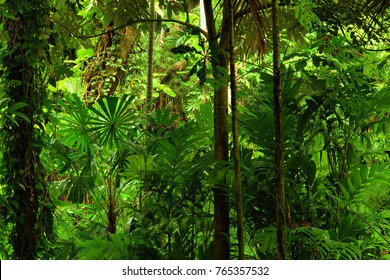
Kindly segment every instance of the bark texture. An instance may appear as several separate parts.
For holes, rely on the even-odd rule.
[[[235,54],[234,49],[234,28],[235,26],[234,21],[233,0],[228,0],[229,4],[229,23],[231,28],[229,44],[230,78],[231,100],[232,125],[233,143],[234,172],[235,176],[235,186],[236,202],[237,224],[238,255],[238,259],[242,260],[245,258],[244,251],[244,234],[243,211],[242,184],[241,180],[240,157],[238,134],[237,107],[237,99],[236,92],[237,94],[236,79]]]
[[[150,27],[148,41],[148,56],[147,77],[147,84],[146,101],[147,105],[151,100],[152,98],[153,88],[153,70],[154,48],[154,42],[155,22],[153,21],[150,22]],[[150,0],[150,19],[154,21],[155,15],[155,0]]]
[[[278,0],[273,0],[272,3],[273,7],[272,12],[273,42],[273,63],[274,85],[273,91],[274,99],[274,114],[275,136],[275,150],[274,157],[276,197],[276,208],[277,230],[277,241],[278,243],[277,258],[281,260],[286,259],[285,245],[286,235],[286,206],[284,175],[284,149],[283,128],[282,124],[283,116],[281,78],[280,44],[279,15],[279,11]]]
[[[229,11],[228,6],[228,1],[224,1],[223,12],[223,23],[219,43],[215,23],[212,1],[205,0],[204,5],[205,15],[208,34],[209,47],[211,52],[211,62],[214,73],[214,79],[218,82],[214,90],[214,157],[215,161],[223,161],[227,162],[229,160],[228,139],[228,65],[229,62],[226,51],[229,46],[230,26],[228,20]],[[230,223],[229,214],[229,192],[227,188],[226,182],[222,182],[214,190],[214,259],[230,259],[230,238],[229,227]]]

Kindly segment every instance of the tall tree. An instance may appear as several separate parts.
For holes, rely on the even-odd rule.
[[[223,8],[223,20],[221,33],[217,35],[213,5],[211,0],[204,0],[204,9],[208,34],[208,38],[211,55],[211,62],[214,73],[214,78],[217,82],[214,91],[214,157],[215,161],[223,161],[227,162],[229,159],[228,140],[228,79],[227,75],[228,71],[228,55],[225,51],[229,48],[230,26],[228,19],[229,12],[228,1],[224,1]],[[229,194],[226,183],[223,179],[218,186],[214,190],[214,259],[230,259],[229,214]]]
[[[230,77],[231,103],[232,123],[233,145],[233,158],[234,162],[235,184],[236,203],[237,221],[237,229],[238,251],[238,259],[244,259],[244,233],[243,212],[242,189],[241,175],[240,162],[240,156],[238,134],[237,106],[237,98],[236,75],[234,41],[234,32],[235,26],[234,15],[233,0],[228,0],[229,4],[229,21],[231,30],[230,34],[229,47],[229,55]]]
[[[285,248],[286,231],[285,227],[286,223],[285,196],[284,169],[284,145],[282,121],[283,120],[282,105],[281,71],[280,48],[279,12],[279,0],[272,0],[272,17],[273,39],[273,68],[274,86],[273,90],[274,102],[274,114],[275,136],[275,147],[274,160],[275,176],[276,198],[276,210],[278,251],[278,259],[286,259]]]
[[[43,75],[46,71],[44,63],[48,48],[48,25],[50,6],[46,0],[8,0],[3,4],[8,16],[5,21],[4,26],[7,36],[8,49],[3,63],[7,71],[7,93],[14,104],[21,102],[27,105],[19,111],[26,117],[18,119],[17,123],[9,121],[4,125],[5,136],[4,140],[5,144],[4,161],[6,173],[4,177],[7,195],[12,202],[12,210],[7,214],[7,219],[14,224],[13,232],[10,238],[13,246],[13,259],[37,259],[37,247],[43,245],[40,241],[45,229],[50,231],[51,211],[47,206],[49,201],[45,187],[43,170],[40,160],[40,155],[42,144],[43,125],[42,114],[42,104],[45,93]]]
[[[215,9],[211,0],[204,0],[203,6],[204,10],[212,65],[214,78],[216,82],[214,86],[214,159],[218,162],[229,161],[228,138],[228,90],[229,56],[228,52],[232,29],[232,25],[229,16],[230,11],[228,0],[218,2],[221,6],[222,22],[218,33],[214,13]],[[214,258],[219,259],[226,259],[230,258],[229,215],[229,198],[227,184],[221,179],[221,184],[214,189]],[[248,15],[252,15],[254,20],[251,23],[251,28],[255,28],[258,31],[255,36],[249,36],[251,39],[256,38],[256,44],[260,52],[264,52],[264,41],[263,35],[265,30],[264,19],[259,15],[259,11],[264,7],[260,0],[253,0],[248,2],[243,0],[232,0],[232,12],[234,15],[232,19],[239,29],[242,17]]]
[[[152,98],[153,86],[153,70],[154,48],[154,40],[155,24],[154,20],[155,16],[154,17],[155,11],[155,0],[150,0],[150,20],[151,18],[150,27],[148,41],[148,54],[147,75],[147,86],[146,101],[147,105],[151,100]]]

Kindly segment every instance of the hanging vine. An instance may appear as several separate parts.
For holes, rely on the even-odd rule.
[[[42,138],[44,134],[44,130],[42,114],[42,104],[46,94],[45,89],[45,80],[46,68],[44,63],[48,56],[49,17],[50,7],[48,1],[34,0],[10,0],[5,2],[3,8],[8,13],[4,23],[4,28],[7,33],[7,50],[2,62],[6,70],[4,80],[6,93],[10,99],[10,105],[17,104],[25,104],[19,111],[19,118],[6,120],[4,127],[4,166],[5,174],[3,182],[5,186],[6,197],[10,206],[4,214],[6,221],[14,225],[10,236],[14,259],[34,259],[46,250],[47,241],[43,242],[43,238],[51,240],[53,235],[52,230],[52,205],[46,187],[44,179],[44,171],[40,159],[41,148],[43,144]]]

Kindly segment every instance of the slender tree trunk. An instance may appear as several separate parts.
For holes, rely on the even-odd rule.
[[[278,244],[277,257],[282,260],[286,258],[285,246],[286,232],[286,209],[285,202],[286,200],[285,195],[284,172],[284,146],[282,122],[283,117],[282,110],[281,70],[280,53],[279,16],[279,11],[278,0],[273,0],[272,3],[273,7],[272,12],[273,42],[273,61],[274,83],[274,88],[273,92],[274,98],[274,113],[275,135],[275,154],[274,154],[276,198],[276,208],[277,230],[277,240]]]
[[[108,227],[108,231],[113,234],[116,233],[117,214],[117,206],[115,201],[115,197],[110,193],[108,197],[107,206],[107,211]]]
[[[228,69],[228,60],[226,52],[228,48],[230,26],[228,20],[228,15],[229,11],[225,0],[223,10],[223,24],[219,43],[214,18],[212,0],[204,0],[204,9],[208,34],[209,47],[212,55],[211,62],[214,73],[214,78],[218,83],[214,90],[214,157],[215,161],[229,161],[228,138],[228,78],[226,74]],[[220,185],[213,190],[214,194],[214,259],[230,259],[230,238],[229,227],[230,223],[229,216],[229,192],[227,188],[226,181],[221,181]]]
[[[242,260],[245,258],[244,251],[244,233],[243,212],[242,193],[240,161],[240,156],[238,136],[237,112],[236,87],[236,69],[235,64],[234,41],[234,29],[233,4],[233,0],[229,0],[229,19],[231,27],[230,38],[229,54],[230,62],[230,78],[231,100],[232,122],[233,146],[234,169],[235,177],[236,208],[237,216],[237,229],[238,251],[238,259]]]
[[[154,40],[155,26],[155,22],[151,20],[150,24],[150,28],[148,40],[148,57],[147,78],[147,86],[146,101],[147,105],[151,100],[152,98],[153,88],[153,70],[154,48]],[[150,0],[150,19],[154,20],[155,16],[155,0]]]
[[[13,259],[36,259],[38,242],[45,229],[51,231],[51,223],[52,213],[46,206],[49,202],[45,186],[42,166],[40,160],[41,135],[43,132],[37,128],[42,120],[41,115],[42,102],[45,94],[44,83],[40,75],[45,71],[42,60],[44,60],[43,53],[48,50],[48,43],[43,34],[47,26],[49,7],[48,2],[43,0],[31,0],[27,1],[9,0],[4,3],[3,9],[14,16],[5,18],[4,27],[8,37],[8,48],[3,63],[6,69],[8,83],[7,94],[12,99],[12,103],[25,102],[26,106],[19,111],[26,116],[28,120],[18,118],[16,124],[8,120],[4,126],[4,167],[5,171],[4,182],[6,186],[7,196],[13,209],[13,213],[9,213],[8,219],[15,225],[10,239],[13,246]]]
[[[205,0],[201,0],[200,3],[200,28],[206,31],[207,31],[207,27],[205,14],[204,1]]]

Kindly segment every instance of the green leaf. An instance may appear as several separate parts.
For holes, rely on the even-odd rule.
[[[203,64],[200,69],[199,69],[197,73],[197,77],[198,77],[200,81],[200,85],[205,85],[203,84],[207,81],[206,80],[207,75],[206,68],[207,70],[206,65]]]
[[[64,109],[66,113],[61,113],[58,117],[61,122],[60,127],[59,133],[63,138],[64,143],[67,145],[72,146],[85,152],[92,149],[92,145],[88,131],[88,125],[90,117],[87,109],[83,104],[80,98],[75,94],[72,95],[65,95],[63,100],[58,101],[59,105]]]
[[[339,184],[340,190],[341,190],[343,195],[347,201],[350,200],[350,195],[348,191],[344,186],[345,185]]]
[[[171,52],[175,54],[184,54],[188,53],[199,52],[196,49],[196,48],[185,45],[180,45],[180,46],[170,49],[170,53]]]
[[[305,173],[307,177],[308,182],[311,186],[313,184],[316,177],[316,172],[317,168],[316,167],[316,163],[312,160],[310,160],[305,166]]]
[[[89,109],[92,113],[91,119],[88,123],[88,131],[91,135],[93,141],[103,145],[108,144],[111,148],[114,144],[119,145],[120,141],[127,138],[127,133],[133,122],[134,114],[131,109],[131,104],[134,99],[134,96],[124,96],[121,98],[111,96],[98,100],[98,108],[90,106]]]

